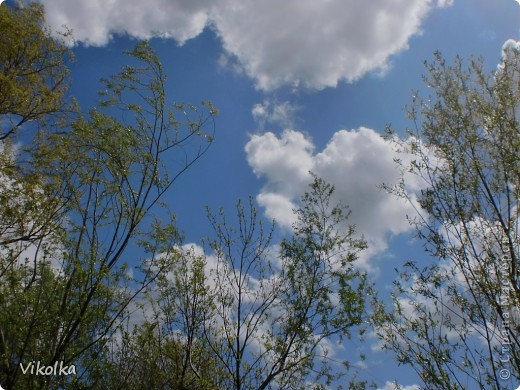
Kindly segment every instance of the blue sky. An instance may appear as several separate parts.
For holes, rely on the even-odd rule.
[[[419,243],[411,240],[411,231],[404,218],[410,207],[386,195],[377,188],[378,183],[396,178],[391,148],[379,137],[389,123],[402,135],[408,125],[404,107],[410,102],[413,89],[422,90],[423,60],[432,60],[434,51],[440,50],[449,62],[456,54],[482,56],[490,71],[496,68],[503,44],[509,39],[520,40],[520,5],[514,0],[331,0],[319,2],[315,0],[147,0],[116,0],[100,2],[89,0],[41,0],[48,10],[47,20],[53,30],[65,25],[71,28],[77,42],[74,49],[77,60],[72,67],[72,92],[83,106],[94,105],[100,78],[116,73],[126,60],[121,52],[132,48],[137,37],[150,39],[169,76],[167,92],[172,100],[196,103],[208,99],[221,111],[216,120],[216,136],[214,144],[204,158],[179,179],[166,199],[188,241],[197,243],[209,233],[204,207],[224,207],[231,212],[236,199],[254,195],[264,216],[277,219],[282,229],[290,229],[291,207],[306,188],[309,168],[336,186],[338,199],[352,207],[352,220],[368,240],[371,248],[361,258],[361,266],[370,271],[383,295],[391,281],[391,271],[405,261],[424,257]],[[411,390],[418,381],[411,371],[399,369],[389,356],[368,350],[369,356],[362,373],[382,389],[393,389],[389,381],[396,379]]]

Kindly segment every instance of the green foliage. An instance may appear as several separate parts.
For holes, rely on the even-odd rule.
[[[72,59],[72,54],[65,44],[69,33],[65,33],[62,40],[53,38],[50,31],[44,27],[44,11],[43,6],[37,3],[32,2],[15,9],[4,4],[0,9],[0,129],[0,141],[14,134],[23,125],[31,121],[39,121],[41,126],[53,118],[57,120],[74,106],[65,96],[69,84],[68,77],[69,72],[65,64]]]
[[[341,343],[343,337],[351,338],[351,330],[357,330],[362,334],[364,330],[362,325],[366,317],[365,299],[373,293],[365,275],[353,266],[358,253],[367,247],[363,238],[356,238],[354,225],[346,225],[348,210],[340,204],[332,206],[330,202],[334,187],[315,176],[309,191],[301,197],[302,206],[295,211],[297,220],[293,226],[294,233],[291,239],[282,241],[280,248],[280,255],[282,262],[282,279],[286,282],[279,296],[283,308],[281,312],[291,314],[283,319],[278,318],[279,328],[274,331],[275,340],[284,340],[277,345],[278,362],[272,368],[271,375],[280,372],[285,380],[290,381],[312,371],[317,373],[316,380],[324,379],[329,383],[343,373],[328,368],[327,359],[328,352],[321,341],[337,337]],[[315,367],[320,360],[323,366],[320,370]],[[348,367],[348,362],[343,362],[344,367]]]
[[[403,182],[389,190],[411,202],[420,212],[411,220],[429,252],[438,258],[438,262],[423,266],[416,262],[408,263],[395,282],[394,306],[390,311],[378,313],[379,333],[386,348],[394,351],[400,363],[411,365],[421,376],[427,388],[437,389],[474,388],[499,388],[520,378],[520,320],[519,251],[520,247],[519,218],[520,161],[518,155],[520,136],[518,117],[520,110],[520,53],[513,49],[491,76],[485,73],[481,60],[472,60],[467,70],[459,57],[451,67],[437,52],[434,64],[426,64],[428,76],[424,79],[435,95],[426,99],[415,96],[409,115],[415,126],[409,133],[409,140],[392,139],[400,144],[402,154]],[[425,185],[416,203],[407,191],[408,180],[414,178]]]
[[[217,112],[206,102],[201,109],[168,103],[164,90],[165,74],[149,43],[141,42],[129,54],[136,66],[124,68],[120,73],[106,80],[98,110],[93,108],[85,119],[73,112],[61,122],[41,127],[33,143],[18,154],[8,141],[1,151],[0,208],[0,310],[5,313],[0,320],[0,383],[10,389],[95,387],[105,366],[109,367],[110,340],[125,317],[132,302],[170,263],[162,258],[180,238],[172,221],[152,217],[153,209],[159,207],[161,198],[179,176],[204,154],[214,138],[212,133],[206,134],[203,129]],[[49,103],[61,102],[64,91],[51,74],[43,74],[29,78],[17,87],[32,94],[43,93],[49,88],[60,97],[49,96]],[[22,374],[20,365],[33,361],[52,366],[56,362],[76,365],[77,376],[41,376]],[[3,134],[5,139],[38,110],[17,104],[17,110],[0,111],[2,124],[11,123],[14,114],[23,118]],[[39,27],[44,16],[41,7],[34,5],[16,12],[1,6],[2,17],[19,11]],[[40,27],[41,35],[34,35],[34,49],[49,50],[51,37]],[[59,66],[65,76],[66,69],[49,54],[48,72]],[[5,92],[14,99],[18,96],[14,89]],[[128,269],[128,263],[135,264],[135,269]],[[62,43],[54,40],[57,49]],[[46,109],[44,116],[54,111]]]
[[[330,201],[334,188],[315,176],[310,191],[302,197],[302,208],[296,210],[298,219],[294,227],[295,233],[291,240],[284,240],[281,245],[281,258],[287,264],[285,276],[289,282],[290,287],[286,300],[292,303],[292,311],[300,313],[297,318],[314,318],[315,322],[300,323],[298,328],[322,329],[325,334],[338,333],[348,334],[348,329],[361,323],[364,311],[364,291],[366,290],[365,275],[356,270],[353,265],[359,251],[366,248],[366,242],[362,239],[356,239],[354,226],[343,226],[348,214],[340,204],[331,208]],[[338,302],[334,302],[333,294],[337,294]]]

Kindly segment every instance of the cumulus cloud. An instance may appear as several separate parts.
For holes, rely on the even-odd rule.
[[[214,1],[205,0],[184,1],[180,0],[154,0],[146,3],[136,0],[117,0],[101,1],[97,0],[83,1],[53,0],[41,0],[46,9],[46,21],[53,29],[58,30],[65,26],[72,29],[75,40],[91,45],[105,45],[111,39],[114,34],[125,34],[142,39],[157,37],[173,38],[180,44],[200,34],[208,23],[208,14]]]
[[[328,86],[334,86],[341,80],[353,81],[369,71],[381,69],[386,66],[389,56],[406,48],[408,39],[419,31],[421,22],[430,8],[430,1],[411,2],[403,0],[390,2],[383,0],[367,2],[341,0],[324,2],[289,0],[282,3],[276,0],[253,1],[249,0],[228,8],[221,8],[214,16],[214,22],[226,52],[237,59],[247,74],[254,78],[258,87],[265,90],[273,89],[283,84],[321,89]]]
[[[319,89],[336,85],[341,80],[352,81],[371,71],[385,70],[391,56],[407,48],[410,37],[420,33],[420,26],[430,9],[451,4],[450,0],[419,0],[411,2],[407,0],[375,0],[368,2],[356,0],[331,0],[324,2],[309,0],[258,0],[196,0],[192,1],[172,0],[151,0],[145,3],[135,0],[86,1],[40,0],[46,7],[48,23],[55,29],[65,25],[72,29],[76,40],[95,45],[105,45],[114,34],[127,34],[134,37],[147,38],[157,36],[174,38],[181,44],[201,33],[206,26],[211,26],[221,40],[227,60],[220,62],[236,68],[240,68],[255,81],[257,87],[264,90],[272,90],[282,85],[303,86]]]
[[[336,187],[334,202],[340,201],[351,209],[349,223],[355,224],[359,232],[365,235],[370,247],[368,255],[373,255],[386,249],[388,236],[408,232],[411,228],[405,215],[414,213],[413,207],[408,203],[391,195],[379,188],[381,182],[392,183],[399,181],[400,173],[394,164],[395,148],[373,130],[363,127],[353,131],[343,130],[337,132],[322,151],[316,153],[313,142],[301,132],[286,129],[279,137],[270,132],[259,135],[253,135],[245,148],[249,164],[256,175],[266,179],[266,184],[258,195],[257,200],[269,218],[275,218],[282,227],[289,228],[294,219],[292,210],[298,199],[306,190],[311,178],[309,171],[313,172]],[[419,184],[415,182],[415,189],[420,188]]]
[[[275,192],[281,195],[293,197],[295,192],[300,193],[307,185],[309,178],[308,171],[314,169],[314,157],[313,155],[314,145],[310,139],[300,132],[292,130],[285,130],[280,137],[271,132],[260,135],[253,135],[245,147],[248,162],[257,176],[266,176],[269,181],[269,187],[273,188]]]

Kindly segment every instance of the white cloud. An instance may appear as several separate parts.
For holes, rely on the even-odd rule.
[[[453,5],[454,1],[455,0],[438,0],[437,5],[442,8],[443,7],[445,7]]]
[[[287,0],[282,3],[276,0],[227,2],[232,7],[220,7],[214,16],[216,29],[222,40],[225,50],[240,63],[247,74],[253,78],[260,89],[271,90],[283,84],[321,89],[328,86],[334,86],[341,80],[353,81],[367,72],[386,67],[389,56],[407,48],[409,38],[420,31],[420,24],[431,6],[428,0],[411,2],[404,0],[389,1],[383,0],[367,2],[341,0],[322,2],[295,0]]]
[[[377,389],[380,390],[421,390],[421,386],[417,385],[404,386],[397,384],[394,382],[387,381],[384,386],[385,387],[379,388]]]
[[[368,257],[386,250],[388,235],[408,232],[411,228],[405,216],[414,212],[410,204],[387,193],[378,187],[382,182],[393,183],[398,181],[400,173],[393,160],[396,155],[394,146],[386,141],[375,131],[364,127],[351,131],[343,130],[336,132],[322,152],[314,153],[314,144],[301,133],[293,130],[285,130],[279,137],[269,132],[262,135],[254,135],[246,146],[247,159],[255,174],[266,179],[266,184],[256,198],[269,218],[275,218],[282,227],[289,228],[294,218],[291,210],[295,201],[307,190],[307,186],[311,179],[308,171],[312,171],[336,188],[334,201],[340,201],[351,208],[349,223],[355,224],[359,232],[364,234],[369,243],[369,250],[365,255],[364,262],[368,261]]]
[[[257,201],[260,206],[265,208],[268,216],[276,220],[279,225],[285,227],[290,227],[294,221],[294,217],[292,210],[296,208],[296,205],[290,197],[278,193],[262,192],[257,197]]]
[[[174,38],[181,44],[201,33],[206,26],[211,26],[221,39],[227,58],[220,63],[240,68],[254,80],[258,88],[269,91],[282,85],[303,86],[320,89],[336,85],[340,80],[353,81],[370,71],[380,71],[387,68],[390,56],[407,48],[410,37],[420,33],[420,25],[432,7],[441,7],[452,3],[447,0],[419,0],[411,2],[407,0],[375,0],[368,2],[356,0],[330,0],[323,2],[308,0],[258,0],[197,0],[193,1],[171,0],[151,0],[145,3],[135,0],[79,1],[57,0],[40,0],[47,8],[49,25],[56,30],[67,24],[73,30],[76,40],[95,45],[105,45],[114,34],[127,34],[134,37],[147,38],[158,36]]]
[[[260,135],[253,135],[245,147],[248,162],[257,176],[264,176],[268,177],[268,186],[266,190],[273,186],[276,193],[287,196],[294,197],[295,193],[299,194],[305,189],[309,179],[309,171],[314,170],[313,143],[300,132],[291,130],[285,130],[280,137],[270,132]]]
[[[208,23],[208,14],[214,1],[205,0],[186,1],[178,0],[156,0],[145,2],[134,0],[98,0],[80,1],[58,0],[41,0],[45,7],[47,14],[46,18],[52,29],[60,29],[65,25],[72,29],[75,40],[92,45],[104,45],[112,38],[113,34],[125,34],[142,39],[147,39],[153,37],[164,37],[173,38],[181,44],[201,33]]]
[[[256,121],[261,122],[265,122],[269,115],[268,106],[265,102],[263,103],[259,103],[254,105],[251,111],[252,115],[255,120]]]
[[[502,46],[502,57],[500,62],[497,66],[497,76],[505,72],[509,72],[508,76],[514,81],[518,82],[520,79],[520,74],[518,70],[520,67],[520,42],[512,39],[508,39]]]
[[[271,101],[267,99],[261,103],[255,104],[252,109],[251,113],[254,119],[258,124],[258,129],[263,130],[267,124],[276,125],[285,128],[293,126],[296,112],[298,111],[298,107],[287,101],[280,102],[280,103]]]
[[[514,53],[520,51],[520,41],[518,41],[513,39],[509,39],[507,40],[506,40],[502,47],[502,61],[504,61],[508,59],[511,60],[515,59],[519,56]],[[499,67],[501,66],[500,64]]]

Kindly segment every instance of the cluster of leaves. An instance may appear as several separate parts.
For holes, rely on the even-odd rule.
[[[69,72],[65,64],[73,58],[72,53],[64,43],[70,38],[69,32],[62,33],[62,40],[52,38],[49,30],[44,25],[44,7],[35,2],[15,10],[7,6],[0,7],[0,30],[2,34],[0,38],[0,114],[2,119],[0,123],[0,140],[6,139],[27,123],[33,121],[43,122],[58,121],[74,107],[73,102],[65,98],[69,83],[68,76]]]

